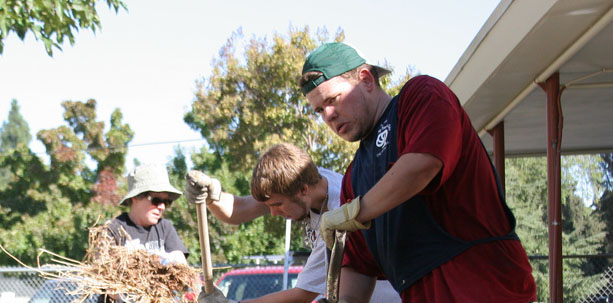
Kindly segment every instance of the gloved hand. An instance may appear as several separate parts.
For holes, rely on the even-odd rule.
[[[203,286],[198,297],[198,303],[239,303],[239,302],[232,300],[227,299],[221,291],[216,287],[215,287],[214,291],[210,294],[206,294]]]
[[[160,263],[165,266],[169,265],[173,263],[182,264],[187,264],[185,259],[183,253],[179,251],[174,251],[169,253],[163,252],[155,252],[154,254],[158,255],[160,258]]]
[[[360,195],[349,203],[343,204],[340,208],[326,212],[321,216],[321,220],[319,228],[321,236],[325,242],[327,247],[332,248],[334,241],[334,231],[336,230],[355,231],[361,229],[366,229],[370,228],[370,221],[365,224],[363,224],[355,220],[360,211]]]
[[[222,191],[221,183],[216,178],[211,178],[203,172],[196,170],[192,170],[186,174],[185,196],[188,202],[197,204],[206,202],[208,205],[214,201],[219,201]]]
[[[160,258],[160,263],[165,266],[169,265],[170,264],[175,262],[171,255],[170,255],[166,253],[156,253]]]

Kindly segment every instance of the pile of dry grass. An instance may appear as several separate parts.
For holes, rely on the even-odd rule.
[[[186,291],[199,291],[198,283],[199,271],[184,264],[172,263],[164,266],[161,262],[160,256],[148,253],[143,250],[129,250],[125,247],[115,245],[114,240],[107,235],[107,226],[90,227],[89,248],[81,270],[82,277],[88,279],[82,279],[78,289],[83,293],[89,294],[106,292],[113,294],[123,294],[124,300],[136,303],[166,303],[188,301],[183,295]],[[129,239],[129,235],[124,230],[120,229],[120,237]]]
[[[182,303],[195,302],[200,290],[199,270],[192,268],[185,264],[173,263],[163,266],[160,256],[148,253],[144,250],[130,250],[123,246],[117,246],[114,239],[108,235],[108,229],[106,225],[90,227],[89,238],[89,247],[83,262],[72,260],[43,249],[39,254],[38,260],[42,254],[51,254],[54,264],[46,264],[41,266],[39,260],[39,267],[55,267],[61,266],[68,270],[54,272],[38,271],[41,277],[72,281],[77,284],[77,289],[68,292],[80,296],[79,302],[83,302],[88,297],[95,294],[120,294],[124,301],[134,303]],[[129,239],[129,235],[121,229],[122,236]]]

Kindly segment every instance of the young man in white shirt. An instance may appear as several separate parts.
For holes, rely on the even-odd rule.
[[[229,193],[221,193],[219,201],[207,200],[207,208],[221,221],[231,224],[238,224],[249,221],[266,214],[278,215],[294,221],[300,221],[304,224],[305,233],[312,250],[294,288],[269,294],[263,297],[246,300],[240,302],[310,302],[320,294],[325,293],[327,264],[325,244],[319,235],[319,222],[322,213],[340,207],[340,192],[342,175],[324,168],[318,168],[307,153],[294,145],[283,143],[272,147],[261,156],[254,169],[251,184],[251,196],[236,196]],[[205,192],[221,192],[220,183],[199,171],[191,171],[186,177],[186,198],[192,203]],[[387,281],[379,281],[374,288],[371,302],[400,302],[400,297]],[[207,296],[201,295],[198,303],[210,303],[233,302],[224,298],[219,298],[220,293]],[[199,180],[198,184],[193,180]]]

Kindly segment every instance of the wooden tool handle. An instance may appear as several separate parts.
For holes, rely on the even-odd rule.
[[[202,266],[204,278],[204,285],[205,293],[208,294],[212,293],[214,289],[212,270],[212,265],[210,251],[209,235],[208,228],[207,209],[205,203],[196,204],[197,208],[198,228],[201,252]]]

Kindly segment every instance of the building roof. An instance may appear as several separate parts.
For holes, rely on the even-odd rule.
[[[488,150],[492,151],[492,139],[486,132],[504,120],[505,144],[506,156],[541,155],[546,154],[546,94],[538,85],[559,71],[560,85],[564,88],[561,98],[563,121],[562,153],[588,153],[613,151],[613,23],[613,0],[545,0],[541,1],[521,0],[502,0],[445,80],[446,84],[455,92]]]

